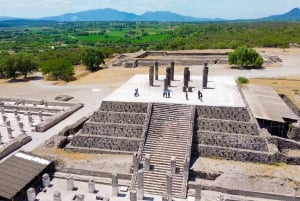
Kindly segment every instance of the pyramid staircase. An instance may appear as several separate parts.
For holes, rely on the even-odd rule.
[[[180,198],[186,198],[187,192],[187,184],[193,134],[194,115],[195,111],[194,106],[173,104],[166,104],[154,103],[152,107],[152,113],[144,146],[140,162],[140,168],[145,167],[145,159],[146,155],[150,155],[150,170],[144,169],[144,189],[145,193],[161,195],[166,192],[166,178],[167,172],[171,172],[171,157],[176,157],[176,173],[172,175],[172,196]],[[137,188],[136,173],[133,177],[134,183],[134,188]]]

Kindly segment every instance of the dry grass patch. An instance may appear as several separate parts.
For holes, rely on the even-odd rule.
[[[300,107],[300,77],[299,75],[298,79],[284,79],[286,78],[278,79],[264,79],[258,78],[254,79],[250,79],[250,84],[255,84],[259,85],[272,87],[278,94],[284,94],[290,98],[299,109]]]

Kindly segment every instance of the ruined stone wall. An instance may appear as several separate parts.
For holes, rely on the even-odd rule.
[[[272,163],[285,162],[285,157],[279,154],[273,154],[266,152],[253,151],[244,149],[240,149],[210,146],[204,145],[199,145],[198,149],[199,151],[199,155],[202,157],[208,157],[225,159],[229,160],[242,161],[254,162],[267,163]]]
[[[75,135],[71,142],[71,146],[76,147],[84,147],[88,148],[112,150],[133,151],[131,152],[137,151],[139,147],[140,139],[126,138],[113,138],[105,136],[101,136],[83,135]]]
[[[102,135],[118,137],[138,138],[140,138],[142,134],[143,129],[143,125],[136,125],[116,124],[98,123],[92,122],[88,122],[86,123],[85,123],[81,131],[81,133],[85,134],[96,135]]]
[[[27,134],[22,134],[11,140],[0,149],[0,159],[4,158],[6,156],[14,151],[18,149],[32,140],[32,138],[31,137],[26,135]]]
[[[93,122],[113,123],[126,124],[136,124],[143,125],[145,118],[146,114],[136,113],[124,113],[114,112],[110,112],[104,111],[106,112],[98,111],[92,115],[91,120]]]
[[[33,107],[18,105],[5,105],[5,109],[10,110],[13,112],[13,110],[17,110],[21,112],[19,113],[25,113],[24,111],[36,112],[36,114],[40,111],[41,111],[48,113],[56,113],[61,111],[61,109],[50,108],[40,107]]]
[[[216,119],[204,119],[198,118],[198,129],[201,131],[205,130],[206,131],[219,132],[228,133],[232,133],[250,135],[259,135],[259,132],[256,124],[255,123],[245,122],[232,121]]]
[[[268,147],[265,139],[264,138],[247,135],[233,135],[235,134],[229,135],[231,134],[216,133],[198,132],[198,137],[195,138],[196,142],[194,143],[203,144],[214,146],[218,146],[234,148],[261,151],[268,151]]]
[[[83,107],[83,104],[79,103],[75,104],[73,104],[73,106],[64,111],[61,111],[55,114],[44,121],[39,123],[36,127],[36,130],[39,132],[43,132],[48,129],[50,128],[59,122],[63,120],[72,114],[76,111]]]
[[[198,106],[197,105],[196,110],[198,117],[204,118],[221,119],[249,122],[251,119],[251,118],[248,111],[245,107],[223,107],[205,106]]]
[[[101,111],[107,111],[122,112],[139,113],[147,113],[148,103],[137,103],[129,102],[127,103],[123,102],[119,102],[103,101],[100,108]]]

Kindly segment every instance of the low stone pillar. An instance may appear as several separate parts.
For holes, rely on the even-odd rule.
[[[43,121],[43,115],[42,111],[39,111],[38,114],[40,121]]]
[[[137,172],[139,168],[138,160],[137,156],[138,158],[138,154],[136,153],[134,153],[133,156],[133,163],[132,161],[133,165],[133,171],[136,172]]]
[[[2,119],[4,123],[5,122],[7,121],[7,116],[6,115],[2,115]]]
[[[158,80],[158,74],[159,76],[158,67],[158,62],[155,62],[155,80]]]
[[[164,80],[164,91],[168,90],[168,79],[166,77]]]
[[[6,126],[10,127],[11,126],[11,122],[9,120],[5,122]]]
[[[150,66],[149,69],[149,86],[153,86],[154,84],[154,66]]]
[[[18,114],[18,110],[14,109],[14,115],[17,116]]]
[[[150,171],[150,154],[146,154],[145,157],[145,161],[144,168],[145,170]]]
[[[29,188],[27,191],[27,200],[30,201],[35,201],[36,197],[36,193],[34,188]]]
[[[144,196],[144,172],[143,170],[139,170],[137,176],[138,185],[137,190],[137,199],[139,200],[143,200]]]
[[[88,189],[89,193],[95,193],[95,181],[91,179],[90,181],[89,179],[88,185]]]
[[[130,193],[130,201],[137,201],[137,192],[135,190],[131,190]]]
[[[76,201],[84,201],[84,195],[83,194],[80,194],[76,195]]]
[[[21,132],[24,132],[24,124],[22,122],[18,122],[18,125]]]
[[[176,174],[176,157],[175,156],[171,156],[171,172],[172,174]]]
[[[174,74],[175,68],[174,70],[175,64],[176,63],[172,62],[170,63],[171,69],[171,80],[174,81]]]
[[[11,127],[7,127],[7,130],[8,138],[11,139],[13,138],[12,134],[12,130]]]
[[[69,176],[67,176],[67,191],[73,191],[75,186],[74,185],[74,181],[73,177]]]
[[[46,188],[50,186],[50,178],[49,174],[45,173],[44,175],[43,173],[42,180],[43,186]]]
[[[3,144],[1,132],[0,135],[0,144]]]
[[[163,193],[162,197],[162,201],[172,201],[172,197],[168,196],[168,194],[167,193]]]
[[[45,107],[48,107],[48,102],[44,102]]]
[[[1,108],[1,112],[2,116],[5,115],[5,111],[4,108]]]
[[[166,179],[166,184],[167,182],[166,187],[166,192],[169,200],[172,200],[172,174],[171,172],[167,172]]]
[[[16,119],[18,122],[21,120],[21,117],[18,115],[17,114]]]
[[[112,172],[112,196],[118,196],[119,191],[118,178],[118,174],[114,172],[113,174]]]
[[[168,82],[168,86],[171,86],[171,67],[167,67],[166,70],[166,77]]]
[[[197,184],[196,186],[195,197],[195,201],[201,201],[201,188],[200,184]]]
[[[61,196],[61,192],[57,191],[56,190],[53,194],[53,201],[62,201]]]
[[[31,116],[31,112],[29,111],[27,111],[27,115],[28,117]]]
[[[203,88],[207,88],[208,77],[209,67],[208,69],[208,64],[206,63],[204,64],[203,73],[203,78],[202,82],[203,80],[202,86]]]

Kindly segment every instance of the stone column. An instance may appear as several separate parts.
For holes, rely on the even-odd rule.
[[[166,77],[164,80],[164,91],[167,90],[168,90],[168,79]]]
[[[204,64],[203,73],[203,81],[202,86],[203,88],[207,88],[208,77],[209,67],[208,69],[208,64],[206,63]]]
[[[149,86],[153,86],[154,84],[154,66],[150,66],[149,69]]]
[[[8,138],[11,139],[13,138],[12,133],[12,131],[11,127],[7,127]]]
[[[1,112],[2,116],[5,115],[5,111],[4,108],[1,108]]]
[[[171,158],[171,172],[172,174],[176,174],[176,158],[177,157],[173,156]]]
[[[46,188],[50,186],[50,176],[49,175],[45,173],[42,177],[42,182],[44,187]]]
[[[118,178],[118,174],[114,172],[113,174],[112,172],[112,196],[118,196],[119,191]]]
[[[73,177],[69,176],[67,176],[67,191],[73,191],[74,189],[74,181]]]
[[[145,157],[145,162],[144,169],[148,171],[150,171],[150,154],[146,154]]]
[[[82,194],[78,194],[76,197],[76,201],[84,201],[84,195]]]
[[[30,201],[35,201],[36,197],[36,193],[34,188],[29,188],[27,191],[27,200]]]
[[[88,185],[88,189],[89,193],[95,193],[95,184],[94,180],[90,179],[92,180],[89,180]]]
[[[130,201],[137,201],[137,192],[135,190],[131,190],[130,193]]]
[[[171,86],[171,67],[167,67],[166,70],[166,77],[168,81],[168,86]]]
[[[166,179],[166,184],[167,182],[166,187],[167,185],[166,191],[168,198],[168,199],[172,200],[172,174],[171,172],[167,172]]]
[[[138,185],[137,190],[137,199],[139,200],[143,200],[144,196],[144,172],[143,170],[139,170],[137,176]]]
[[[188,87],[189,77],[189,67],[185,67],[184,70],[184,86],[187,87]]]
[[[171,80],[174,81],[174,72],[175,68],[174,70],[175,64],[176,63],[172,62],[170,63],[171,69]]]
[[[197,184],[196,186],[195,197],[195,201],[200,201],[201,199],[201,188],[200,184]]]
[[[138,154],[136,153],[134,153],[133,156],[133,171],[136,172],[137,172],[139,168],[138,160],[137,156],[138,158]]]
[[[61,192],[57,191],[56,190],[53,194],[53,201],[62,201],[61,196]]]
[[[10,121],[9,120],[5,122],[6,126],[10,127],[11,125]]]
[[[16,119],[18,122],[21,120],[21,117],[18,115],[17,114]]]
[[[1,132],[0,135],[0,144],[3,144]]]
[[[18,114],[18,112],[15,108],[14,110],[14,115],[17,116]]]
[[[159,76],[158,67],[158,62],[155,62],[155,80],[158,80],[158,74]]]

